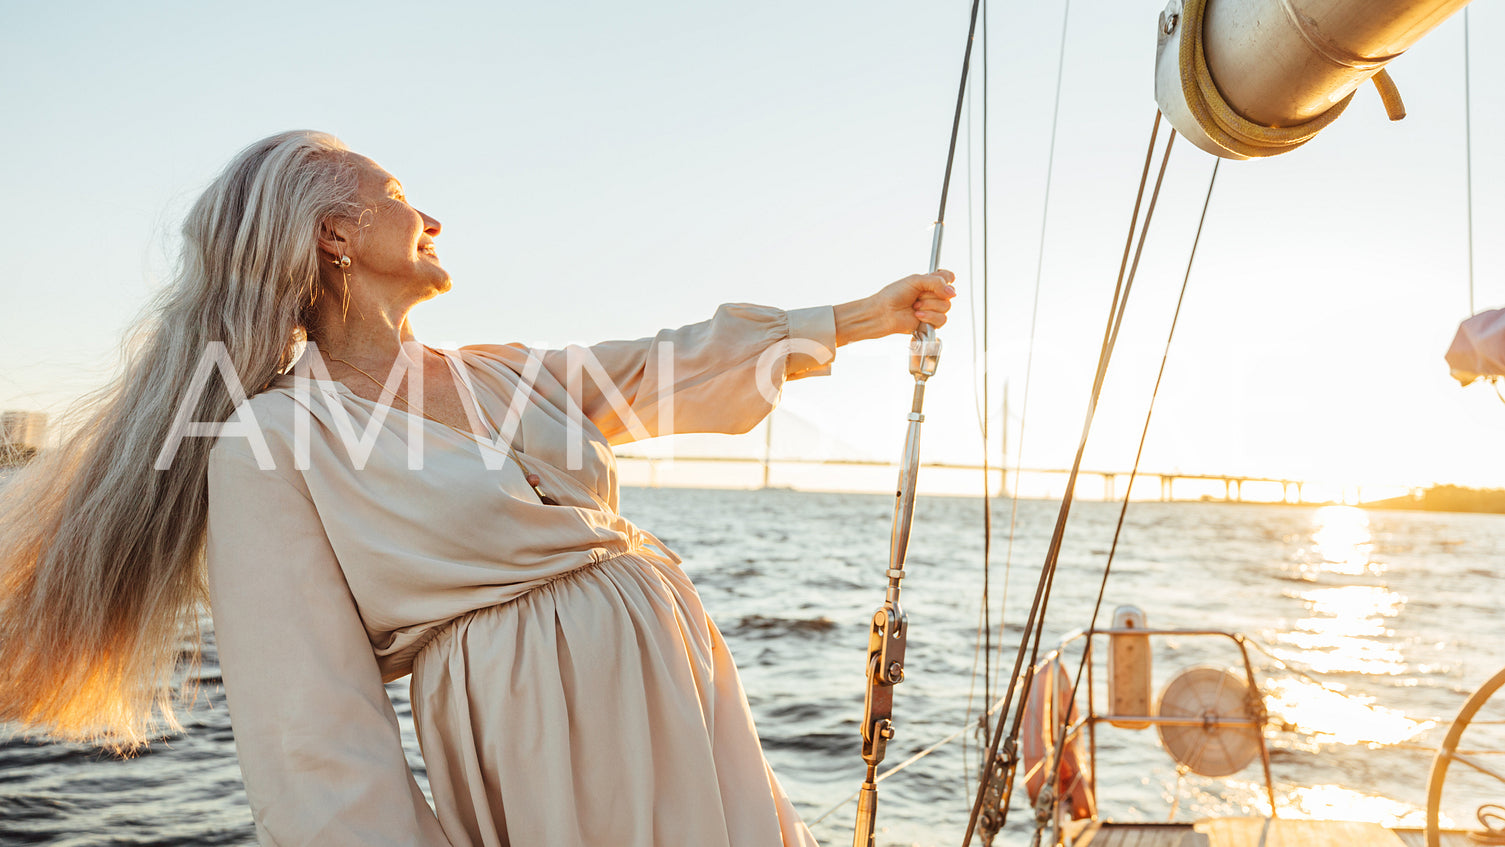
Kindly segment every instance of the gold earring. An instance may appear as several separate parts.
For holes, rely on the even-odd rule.
[[[345,255],[341,255],[338,260],[331,260],[332,263],[343,269],[350,267],[351,263],[351,259]]]

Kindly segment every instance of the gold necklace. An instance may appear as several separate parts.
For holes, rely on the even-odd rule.
[[[504,445],[508,453],[523,472],[525,480],[534,491],[544,505],[561,505],[558,501],[547,494],[541,488],[541,478],[538,474],[531,472],[510,442]],[[452,425],[419,410],[414,410],[407,400],[394,392],[393,398],[403,403],[408,412],[418,414],[422,417],[468,436],[475,437],[474,433],[463,431]],[[372,375],[350,362],[331,355],[326,355],[330,360],[342,363],[364,376],[373,383],[380,387],[382,394],[386,394],[386,386]],[[475,408],[491,427],[494,432],[499,432],[494,422],[472,394]],[[462,406],[465,400],[461,397]]]

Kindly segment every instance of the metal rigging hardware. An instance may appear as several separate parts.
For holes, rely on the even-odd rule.
[[[862,756],[868,769],[859,795],[854,847],[873,847],[877,797],[876,779],[877,767],[885,759],[887,742],[895,735],[892,718],[893,686],[903,681],[907,618],[900,606],[900,587],[911,530],[920,457],[919,446],[925,384],[938,367],[940,344],[933,327],[921,323],[910,344],[910,373],[916,379],[896,497],[896,506],[891,534],[889,566],[885,573],[888,583],[883,604],[872,617],[868,650],[867,683],[862,730]],[[938,221],[933,237],[931,271],[937,270],[943,229]]]
[[[907,635],[907,618],[900,607],[900,588],[912,524],[918,471],[920,430],[924,417],[922,409],[926,382],[937,370],[941,345],[932,326],[920,323],[911,342],[909,369],[915,384],[896,498],[885,599],[881,608],[874,614],[870,631],[867,666],[867,683],[862,731],[862,757],[868,768],[859,795],[853,847],[874,847],[877,799],[877,768],[886,755],[887,742],[896,735],[892,719],[893,689],[904,677],[903,659]],[[929,267],[930,274],[938,271],[947,197],[965,96],[972,47],[981,0],[973,2],[938,212],[933,233]]]
[[[1043,630],[1044,614],[1049,602],[1065,527],[1073,500],[1074,490],[1107,369],[1139,262],[1139,258],[1158,197],[1175,131],[1168,140],[1140,236],[1138,250],[1134,249],[1134,235],[1152,162],[1161,116],[1157,110],[1154,122],[1112,301],[1083,430],[1049,546],[1016,656],[1002,710],[991,732],[991,741],[983,759],[982,778],[961,847],[968,847],[981,822],[985,824],[985,834],[988,838],[1006,823],[1015,770],[1018,763],[1015,744],[1029,696],[1033,675],[1024,672],[1026,654],[1030,654],[1028,667],[1035,667]],[[1016,687],[1021,687],[1020,701],[1013,707],[1012,729],[1004,733]],[[985,802],[995,812],[984,820],[982,814]],[[1131,252],[1135,256],[1132,268],[1128,265]]]

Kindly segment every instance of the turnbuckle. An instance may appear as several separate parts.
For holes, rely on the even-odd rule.
[[[862,728],[863,747],[861,756],[869,766],[876,767],[886,756],[886,744],[895,734],[892,719],[893,687],[904,680],[904,652],[907,630],[907,616],[894,604],[886,603],[873,615],[870,632],[867,669],[868,682]]]
[[[988,847],[1005,822],[1004,808],[1008,800],[1008,787],[1016,759],[1016,744],[1014,738],[1007,738],[998,752],[992,759],[982,764],[980,778],[984,784],[983,791],[984,797],[979,822],[979,829],[983,844]]]

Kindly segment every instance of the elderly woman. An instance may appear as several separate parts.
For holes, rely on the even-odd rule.
[[[489,344],[442,352],[416,343],[408,311],[451,287],[434,246],[441,224],[408,203],[396,178],[326,134],[291,131],[251,145],[205,192],[186,220],[183,264],[119,382],[98,397],[88,425],[13,482],[0,502],[0,718],[130,748],[158,714],[170,721],[171,674],[182,632],[207,594],[243,772],[259,836],[265,845],[764,847],[815,843],[766,765],[731,655],[674,554],[619,514],[611,444],[672,432],[743,432],[767,414],[784,380],[823,372],[839,344],[944,323],[953,291],[949,272],[907,277],[858,302],[789,312],[751,305],[724,305],[711,320],[643,339],[549,352]],[[414,716],[434,802],[426,803],[406,764],[384,682],[410,674]]]

